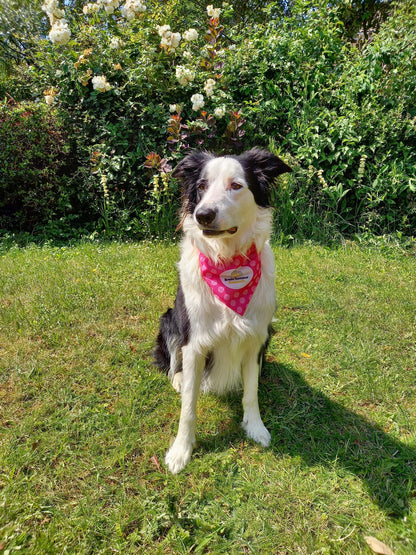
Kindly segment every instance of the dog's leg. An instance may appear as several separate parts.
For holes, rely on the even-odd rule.
[[[181,396],[182,398],[181,410],[178,433],[174,442],[166,454],[165,461],[170,471],[175,474],[181,471],[190,460],[193,448],[195,444],[196,410],[197,403],[205,361],[205,356],[196,353],[191,346],[188,345],[182,348],[183,354],[183,362]]]
[[[182,356],[181,349],[176,345],[174,349],[171,350],[171,354],[169,375],[173,388],[179,393],[181,392],[182,378]]]
[[[247,359],[243,362],[242,373],[244,390],[243,395],[243,405],[244,413],[242,425],[248,437],[266,447],[269,445],[271,437],[270,433],[263,424],[260,414],[258,402],[258,379],[260,366],[254,355],[250,354]]]

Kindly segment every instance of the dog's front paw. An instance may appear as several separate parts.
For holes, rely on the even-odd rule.
[[[242,426],[246,433],[248,438],[252,439],[256,442],[261,444],[262,446],[267,447],[269,446],[271,439],[271,435],[261,420],[259,421],[243,421]]]
[[[177,474],[187,465],[190,460],[192,454],[193,448],[192,443],[179,443],[175,441],[172,446],[167,452],[165,458],[165,462],[169,469],[172,474]]]

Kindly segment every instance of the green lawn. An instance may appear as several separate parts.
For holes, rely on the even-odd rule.
[[[0,553],[197,553],[346,554],[371,553],[363,537],[372,535],[387,544],[396,555],[416,553],[416,257],[400,250],[363,247],[350,243],[335,249],[306,245],[288,249],[276,248],[278,307],[273,338],[260,384],[261,411],[272,436],[271,448],[264,450],[245,438],[239,423],[242,417],[239,394],[223,398],[205,395],[199,403],[198,446],[188,467],[176,477],[168,474],[162,460],[177,427],[181,401],[164,376],[151,366],[151,351],[157,331],[159,315],[173,302],[176,286],[177,244],[83,244],[67,248],[41,247],[13,248],[0,251]]]

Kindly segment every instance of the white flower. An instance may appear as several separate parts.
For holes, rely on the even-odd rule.
[[[57,10],[59,6],[57,0],[46,0],[44,4],[42,6],[42,10],[48,14],[53,13],[56,8]]]
[[[111,49],[119,49],[123,47],[125,43],[118,37],[112,37],[112,38],[109,45]]]
[[[186,50],[187,51],[184,51],[182,55],[183,55],[184,58],[189,60],[192,59],[193,56],[191,52]]]
[[[50,88],[45,90],[43,94],[44,94],[45,101],[48,106],[52,106],[53,105],[55,101],[55,97],[57,96],[58,92],[58,90],[54,87],[50,87]]]
[[[202,94],[194,94],[191,98],[192,105],[192,109],[195,111],[197,111],[203,107],[204,107],[204,98]]]
[[[156,28],[158,32],[159,36],[163,37],[166,34],[171,31],[171,29],[170,25],[165,25],[161,26],[156,26]]]
[[[114,11],[118,8],[120,4],[120,0],[97,0],[97,4],[99,8],[104,8],[107,13],[110,14],[114,13]]]
[[[220,119],[225,116],[226,110],[224,106],[220,106],[222,107],[218,107],[214,110],[214,114],[216,118]]]
[[[111,89],[111,86],[104,75],[99,75],[101,76],[94,76],[92,79],[93,88],[98,91],[101,92],[106,92]]]
[[[83,14],[85,15],[89,15],[98,11],[99,7],[96,3],[89,3],[84,6],[83,7]]]
[[[181,37],[180,33],[173,33],[171,30],[170,25],[165,25],[163,26],[156,26],[158,33],[161,38],[161,42],[160,44],[161,48],[167,51],[175,50],[179,44]]]
[[[58,0],[46,0],[42,6],[42,10],[49,16],[50,23],[52,27],[56,21],[63,18],[65,15],[65,11],[59,8]]]
[[[163,49],[167,50],[171,49],[174,50],[179,44],[181,37],[180,33],[170,33],[172,32],[168,33],[163,36],[160,44]]]
[[[219,18],[221,11],[221,9],[219,8],[214,8],[213,5],[209,5],[206,9],[207,9],[207,13],[209,17],[214,18]]]
[[[189,41],[194,41],[198,39],[198,32],[193,28],[191,28],[189,29],[183,33],[183,36],[184,40]]]
[[[176,77],[179,82],[182,86],[186,86],[190,83],[195,79],[195,72],[183,66],[177,66],[176,69]]]
[[[216,83],[214,79],[209,79],[205,82],[204,87],[204,89],[206,94],[208,97],[212,96],[214,92],[214,88]]]
[[[146,6],[142,0],[127,0],[123,6],[122,5],[120,9],[122,16],[129,20],[133,19],[138,16],[142,13],[146,11]]]
[[[170,113],[180,112],[180,105],[176,104],[173,104],[169,106]]]
[[[49,106],[53,105],[55,101],[55,97],[52,95],[45,95],[45,101],[48,106]]]
[[[53,43],[61,45],[65,45],[69,41],[71,36],[71,32],[69,28],[68,23],[65,19],[59,19],[54,22],[48,36]]]

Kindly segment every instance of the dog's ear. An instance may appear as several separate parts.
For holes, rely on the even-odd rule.
[[[198,151],[195,150],[188,155],[177,165],[172,174],[176,178],[180,181],[182,188],[181,198],[182,200],[182,211],[188,213],[192,213],[197,203],[197,184],[202,170],[208,161],[215,157],[208,152]]]
[[[275,155],[265,150],[254,148],[238,156],[238,160],[242,165],[249,179],[249,186],[255,198],[257,205],[265,207],[270,206],[270,199],[269,190],[275,178],[284,173],[293,171],[288,165]]]

